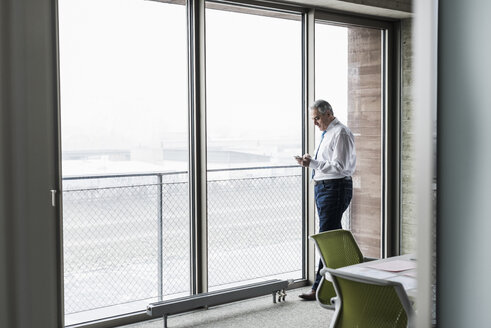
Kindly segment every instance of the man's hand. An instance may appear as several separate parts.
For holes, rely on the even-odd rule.
[[[304,167],[308,167],[311,159],[311,156],[308,154],[304,154],[302,157],[298,156],[295,157],[296,160],[298,164]]]

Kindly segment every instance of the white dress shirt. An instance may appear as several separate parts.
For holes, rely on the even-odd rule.
[[[318,150],[316,158],[312,158],[308,167],[315,169],[313,179],[317,181],[321,180],[342,178],[350,176],[354,173],[356,164],[356,154],[354,141],[354,137],[350,130],[336,118],[329,124],[323,138],[317,148]]]

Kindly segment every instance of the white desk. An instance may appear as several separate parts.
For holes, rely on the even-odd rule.
[[[414,305],[417,294],[417,286],[416,267],[417,263],[415,255],[411,254],[399,256],[365,262],[336,269],[341,271],[365,276],[374,278],[400,282],[403,286],[410,301]],[[436,299],[434,295],[434,302],[432,306],[432,326],[436,326],[436,307],[435,303]],[[326,273],[326,279],[332,281],[329,273]],[[433,286],[433,294],[435,294],[435,289]]]
[[[416,265],[416,260],[414,255],[402,255],[383,259],[365,262],[345,267],[339,268],[337,270],[369,277],[374,278],[400,282],[403,286],[407,294],[411,301],[415,301],[417,290]],[[332,281],[330,276],[327,272],[326,277],[327,280]]]

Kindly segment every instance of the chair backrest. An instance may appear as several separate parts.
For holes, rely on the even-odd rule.
[[[347,273],[338,270],[326,269],[330,274],[338,296],[335,302],[335,311],[330,328],[344,328],[353,327],[376,328],[399,328],[412,327],[414,313],[411,305],[403,286],[398,282],[371,278],[363,276]]]
[[[345,266],[356,264],[363,262],[363,255],[351,232],[347,230],[340,229],[323,232],[310,236],[310,238],[314,240],[316,246],[320,254],[324,267],[336,269]],[[336,294],[332,283],[323,278],[317,290],[317,298],[320,303],[324,305],[330,306],[331,298],[336,296]]]

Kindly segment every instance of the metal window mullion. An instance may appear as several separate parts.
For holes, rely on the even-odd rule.
[[[163,300],[163,179],[162,174],[157,174],[158,182],[158,209],[158,253],[158,299],[159,301]]]
[[[205,31],[205,0],[188,0],[187,4],[188,34],[188,73],[189,81],[188,96],[189,118],[189,181],[190,203],[190,213],[191,279],[191,290],[193,294],[207,292],[207,206],[206,185],[207,181],[206,166],[206,115],[205,80],[205,49],[204,45]]]
[[[303,77],[302,116],[302,122],[303,130],[302,141],[303,153],[312,153],[314,149],[314,130],[310,120],[309,105],[314,102],[315,94],[315,74],[314,58],[315,48],[315,11],[312,9],[302,15],[302,73]],[[303,211],[303,232],[302,236],[303,242],[303,277],[313,282],[315,278],[315,249],[313,243],[309,241],[309,236],[315,233],[315,205],[314,201],[313,188],[310,183],[310,175],[308,169],[303,169],[302,176],[302,180],[303,186],[302,191],[303,199],[302,203]]]
[[[381,169],[382,184],[382,188],[380,208],[382,209],[380,225],[380,230],[382,234],[380,242],[380,257],[385,258],[389,254],[390,242],[388,239],[392,226],[390,221],[387,221],[387,214],[391,203],[387,201],[390,194],[389,189],[387,184],[390,179],[391,168],[387,165],[390,165],[390,158],[388,155],[391,146],[390,139],[392,135],[389,130],[391,125],[390,120],[391,116],[386,109],[389,102],[390,95],[387,92],[387,83],[390,72],[387,66],[387,42],[388,34],[387,30],[381,30],[381,41],[380,45],[381,49],[381,80],[380,85],[382,94],[381,109],[381,136],[382,134],[381,142],[382,156],[380,171]]]
[[[383,31],[382,49],[383,53],[383,79],[382,84],[384,95],[384,108],[382,108],[383,114],[385,118],[384,127],[385,144],[383,148],[384,152],[383,185],[385,190],[383,200],[386,204],[382,204],[385,210],[383,214],[383,221],[385,225],[382,230],[385,234],[382,247],[383,257],[398,255],[400,253],[401,199],[401,136],[401,73],[400,26],[394,24]]]

